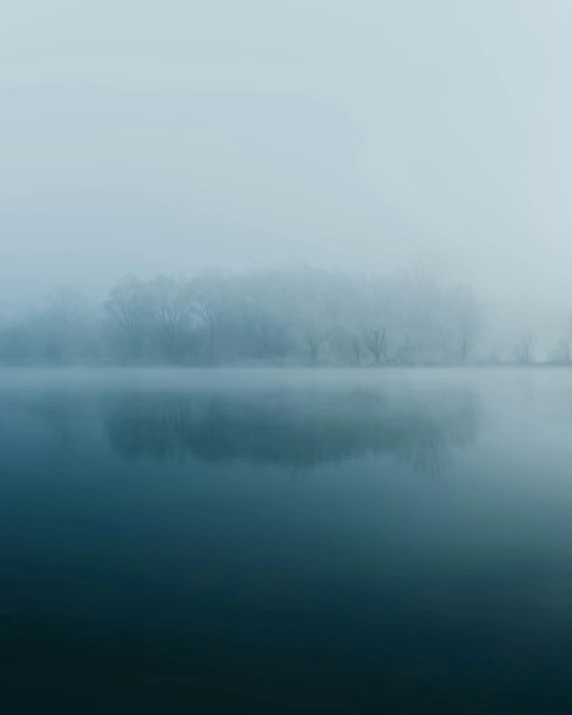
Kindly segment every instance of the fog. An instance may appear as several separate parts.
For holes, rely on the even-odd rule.
[[[558,715],[571,712],[570,645],[572,641],[572,362],[571,43],[571,0],[31,0],[0,0],[0,658],[5,712],[301,713]]]
[[[0,129],[3,170],[0,175],[0,312],[6,320],[45,308],[45,297],[62,284],[75,286],[99,312],[113,287],[128,273],[150,282],[158,274],[196,276],[204,267],[219,266],[239,272],[289,270],[302,266],[391,276],[396,269],[424,265],[451,285],[472,284],[480,309],[480,342],[473,359],[496,353],[511,360],[524,334],[534,336],[536,359],[548,360],[568,333],[572,215],[567,195],[571,165],[569,68],[572,58],[568,40],[572,9],[565,1],[485,0],[478,3],[311,0],[272,3],[256,0],[210,2],[106,0],[88,6],[68,0],[5,0],[0,25]]]

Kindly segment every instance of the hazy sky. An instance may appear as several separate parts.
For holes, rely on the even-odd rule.
[[[567,0],[228,0],[97,0],[2,0],[0,16],[0,303],[42,294],[52,282],[80,282],[93,292],[126,272],[192,271],[209,264],[242,267],[307,263],[378,271],[416,258],[443,263],[448,270],[474,281],[486,295],[534,293],[544,300],[565,299],[572,290],[572,90],[571,3]]]

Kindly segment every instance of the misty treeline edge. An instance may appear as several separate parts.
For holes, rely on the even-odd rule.
[[[3,364],[118,364],[205,365],[250,363],[348,365],[466,364],[478,358],[478,338],[482,317],[476,294],[470,285],[446,281],[423,270],[405,271],[367,276],[309,268],[236,274],[219,270],[205,270],[190,278],[160,275],[147,281],[129,274],[112,287],[102,305],[90,305],[80,291],[67,285],[55,288],[37,309],[18,319],[4,319],[0,327],[0,359]],[[529,360],[532,346],[520,346]]]

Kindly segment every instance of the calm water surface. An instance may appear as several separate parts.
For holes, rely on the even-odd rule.
[[[572,370],[427,371],[290,371],[207,371],[0,372],[0,650],[3,696],[18,704],[11,712],[48,712],[53,705],[73,712],[246,713],[568,714],[572,709]]]

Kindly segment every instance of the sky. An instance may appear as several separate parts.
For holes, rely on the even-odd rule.
[[[213,264],[240,269],[307,264],[354,270],[383,271],[414,261],[437,265],[454,276],[471,281],[486,298],[564,305],[572,296],[572,203],[569,199],[572,174],[572,47],[569,41],[572,13],[570,0],[430,0],[207,0],[99,0],[90,4],[70,0],[3,0],[0,7],[0,307],[37,299],[55,283],[76,283],[95,295],[123,274],[190,273]]]

